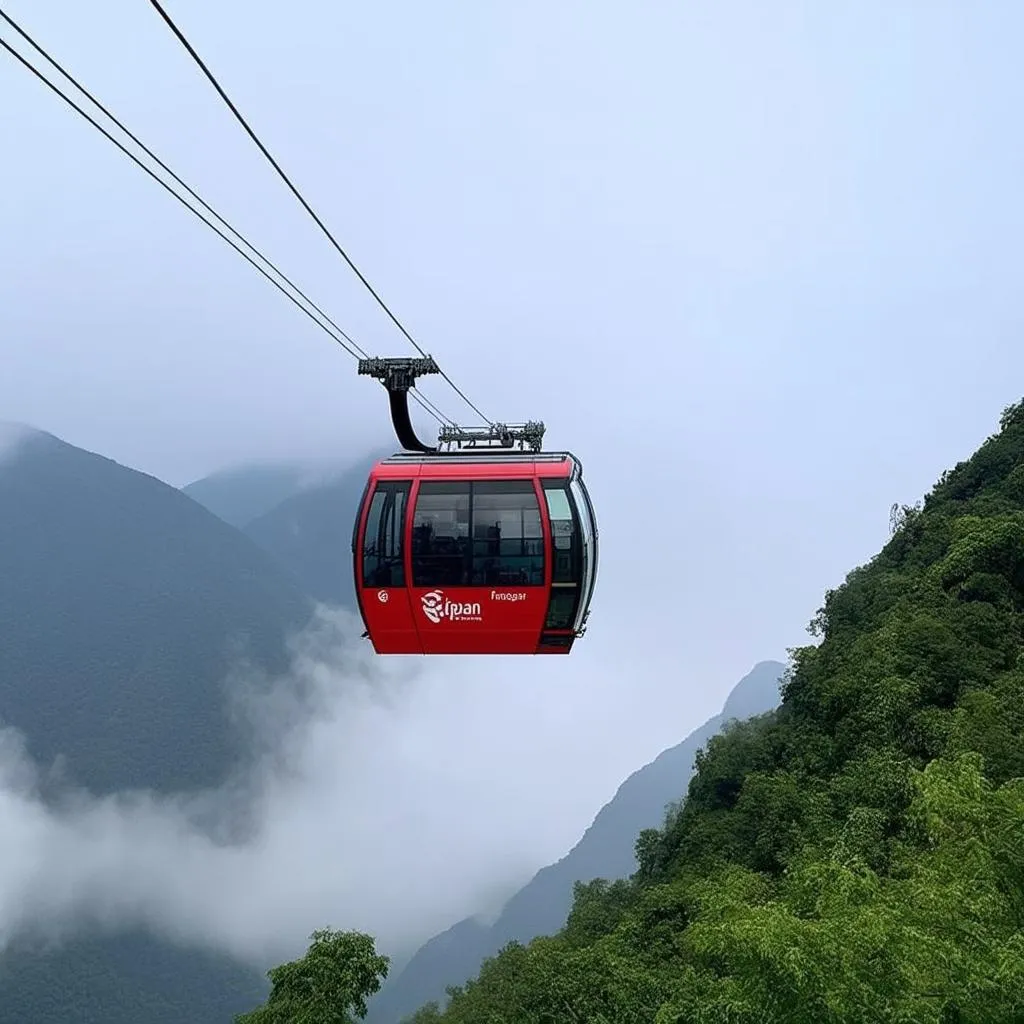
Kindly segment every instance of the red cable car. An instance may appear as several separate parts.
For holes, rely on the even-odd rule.
[[[539,452],[544,426],[535,422],[516,429],[496,424],[476,433],[453,426],[441,430],[442,441],[468,441],[473,447],[448,453],[427,447],[417,440],[409,422],[406,392],[417,372],[438,372],[429,358],[422,360],[360,360],[360,372],[380,377],[389,390],[394,424],[405,451],[378,462],[372,469],[354,525],[352,541],[356,596],[366,632],[377,654],[568,654],[585,629],[597,574],[597,525],[579,460],[569,452]],[[514,442],[529,443],[533,451],[508,451]]]
[[[579,461],[570,453],[456,453],[436,455],[401,453],[379,462],[371,473],[354,529],[356,589],[360,611],[375,652],[382,654],[567,654],[584,630],[596,578],[597,558],[597,525]]]

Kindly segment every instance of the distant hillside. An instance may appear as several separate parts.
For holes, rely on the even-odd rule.
[[[162,790],[201,787],[219,781],[234,756],[222,711],[222,682],[235,650],[243,650],[270,669],[284,669],[284,634],[308,620],[311,606],[296,585],[257,545],[174,488],[100,456],[78,449],[37,431],[0,464],[0,718],[26,732],[31,753],[45,765],[64,754],[70,774],[97,792],[144,785]]]
[[[210,474],[185,486],[183,492],[229,524],[240,528],[300,491],[303,485],[305,470],[303,466],[295,462],[263,463],[233,467]]]
[[[308,488],[288,498],[271,510],[244,526],[246,534],[294,575],[306,593],[321,602],[355,608],[351,546],[354,521],[371,466],[385,453],[378,452],[367,456],[353,467],[327,483]]]
[[[603,807],[576,846],[562,860],[539,871],[532,880],[507,902],[497,920],[489,927],[469,918],[426,942],[400,973],[395,974],[371,1005],[370,1024],[395,1024],[430,1000],[444,1001],[446,985],[460,984],[477,973],[484,958],[496,954],[509,940],[527,942],[537,936],[556,933],[564,925],[572,905],[574,882],[595,878],[616,879],[629,877],[637,868],[634,846],[638,832],[662,823],[667,805],[681,798],[692,775],[697,751],[731,719],[744,720],[775,708],[780,700],[779,681],[786,667],[777,661],[760,662],[732,690],[721,712],[674,746],[624,781],[611,801]]]
[[[223,957],[187,950],[155,939],[144,933],[83,939],[49,952],[21,944],[0,957],[0,1024],[230,1024],[235,1016],[266,998],[267,987],[263,976]]]
[[[349,460],[339,458],[331,460],[296,460],[280,462],[261,462],[225,468],[182,487],[183,492],[229,524],[241,529],[277,506],[304,491],[326,486],[352,470]]]
[[[68,776],[98,793],[141,787],[169,793],[217,784],[236,760],[237,752],[223,710],[223,678],[240,650],[272,672],[286,668],[285,636],[308,619],[312,606],[291,577],[252,541],[175,488],[43,433],[7,431],[0,463],[0,718],[26,733],[30,752],[45,767],[61,754]],[[144,936],[116,936],[77,941],[46,953],[21,946],[0,956],[0,1022],[14,1024],[230,1024],[231,1017],[264,997],[265,979],[220,957],[187,950]]]

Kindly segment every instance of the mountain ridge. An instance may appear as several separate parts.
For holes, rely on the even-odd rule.
[[[0,619],[5,625],[5,642],[0,648],[0,714],[27,734],[33,756],[48,765],[61,753],[72,771],[98,792],[140,786],[187,789],[217,784],[233,755],[221,715],[223,681],[240,652],[275,672],[287,667],[285,636],[311,619],[311,601],[258,545],[173,487],[148,474],[63,442],[50,433],[34,432],[0,466]],[[189,736],[196,744],[175,768],[157,756],[171,734]]]
[[[230,465],[192,481],[181,488],[184,493],[232,526],[241,529],[290,498],[308,489],[328,484],[351,468],[346,461],[338,459],[305,460],[304,459],[256,461]]]
[[[99,796],[140,790],[179,795],[216,788],[237,767],[242,745],[225,706],[225,682],[240,655],[272,676],[290,667],[287,639],[309,621],[315,607],[291,577],[252,540],[164,481],[34,428],[7,426],[0,430],[0,622],[0,721],[24,735],[30,757],[43,771],[58,763],[64,782]],[[223,1024],[264,995],[267,981],[259,973],[222,956],[179,946],[145,934],[115,935],[101,932],[52,948],[20,936],[0,957],[0,1019],[15,1024],[179,1024]],[[45,805],[50,797],[45,786],[37,796]]]
[[[445,985],[461,983],[476,972],[486,957],[493,955],[509,941],[524,941],[562,929],[572,904],[574,882],[598,878],[615,879],[628,877],[636,869],[635,836],[644,828],[661,824],[667,806],[680,797],[692,772],[697,750],[731,718],[747,719],[777,706],[780,680],[786,668],[782,662],[760,661],[732,688],[720,712],[691,732],[687,737],[628,775],[571,849],[557,861],[538,870],[530,881],[510,898],[490,925],[474,917],[463,919],[424,943],[370,1004],[367,1024],[394,1024],[426,1003],[444,1000]]]

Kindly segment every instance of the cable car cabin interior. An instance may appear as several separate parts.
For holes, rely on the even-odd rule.
[[[359,606],[369,639],[378,654],[568,654],[584,627],[597,575],[597,524],[578,460],[570,453],[462,452],[447,454],[397,454],[378,463],[371,472],[353,531],[354,572]]]

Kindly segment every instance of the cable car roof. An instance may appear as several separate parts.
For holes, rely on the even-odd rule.
[[[485,450],[463,450],[444,453],[398,452],[382,460],[373,468],[376,476],[397,476],[402,475],[438,477],[455,476],[462,479],[507,476],[510,472],[516,476],[569,477],[582,478],[582,464],[571,452],[537,452],[495,449]]]

